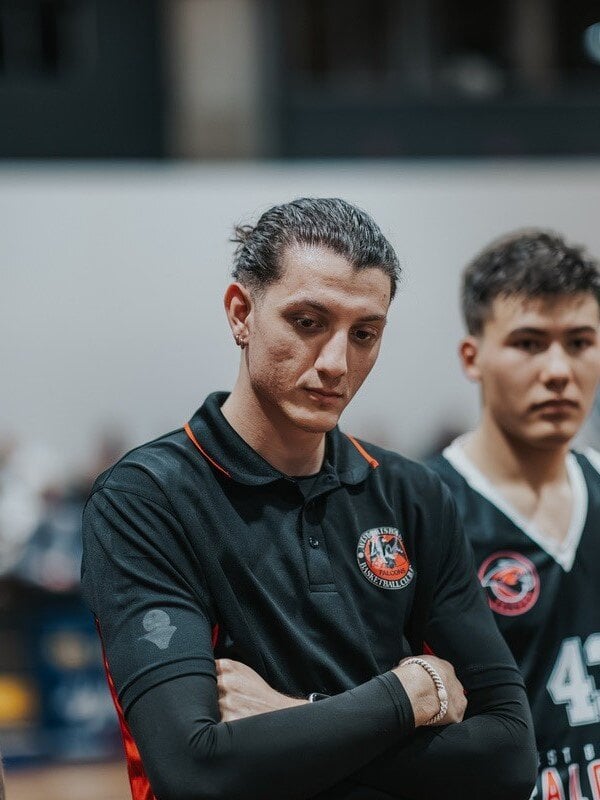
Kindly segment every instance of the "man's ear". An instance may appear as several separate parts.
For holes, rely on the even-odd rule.
[[[248,330],[248,320],[253,308],[253,303],[252,298],[247,288],[238,282],[234,282],[227,287],[224,297],[224,305],[228,320],[235,340],[238,345],[245,346],[248,342],[249,331]]]
[[[480,339],[474,335],[469,335],[462,339],[459,345],[459,355],[464,372],[468,379],[478,383],[481,379],[481,372],[479,366],[479,361]]]

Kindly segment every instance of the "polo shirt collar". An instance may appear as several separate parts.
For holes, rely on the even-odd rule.
[[[285,475],[271,465],[246,443],[242,437],[234,430],[221,412],[221,407],[229,395],[225,392],[216,392],[209,395],[190,421],[189,426],[195,438],[209,460],[226,472],[236,482],[248,485],[263,485],[284,479],[290,480],[290,476]],[[372,467],[351,441],[336,428],[326,434],[326,456],[322,471],[334,476],[337,482],[355,485],[365,480]]]

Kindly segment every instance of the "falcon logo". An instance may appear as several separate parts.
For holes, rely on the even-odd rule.
[[[380,527],[365,531],[359,538],[357,549],[357,558],[360,570],[366,579],[380,588],[396,590],[401,589],[408,585],[414,576],[414,571],[406,553],[402,538],[398,530],[391,527]]]
[[[478,572],[479,579],[487,594],[489,605],[494,612],[507,616],[514,616],[524,614],[534,606],[538,598],[540,590],[540,581],[536,568],[532,562],[521,554],[513,552],[498,552],[487,558],[481,565]]]

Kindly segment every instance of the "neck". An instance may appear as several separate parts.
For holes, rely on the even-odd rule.
[[[321,468],[325,452],[325,434],[321,432],[312,432],[294,428],[279,410],[261,402],[245,381],[238,379],[233,390],[221,408],[223,414],[229,423],[245,442],[275,468],[286,475],[297,476],[316,474]]]
[[[570,441],[562,442],[552,446],[539,447],[511,436],[499,427],[493,418],[484,410],[480,423],[474,432],[468,436],[464,446],[465,453],[484,474],[494,483],[526,483],[537,492],[545,485],[566,479],[566,457],[569,451]]]

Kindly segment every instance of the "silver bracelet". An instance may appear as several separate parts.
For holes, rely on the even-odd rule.
[[[417,664],[425,670],[431,678],[436,688],[439,704],[439,711],[424,724],[428,725],[432,725],[442,720],[445,716],[448,710],[448,696],[447,691],[441,677],[435,668],[429,662],[422,658],[416,657],[411,657],[402,662],[402,665],[413,664]]]

